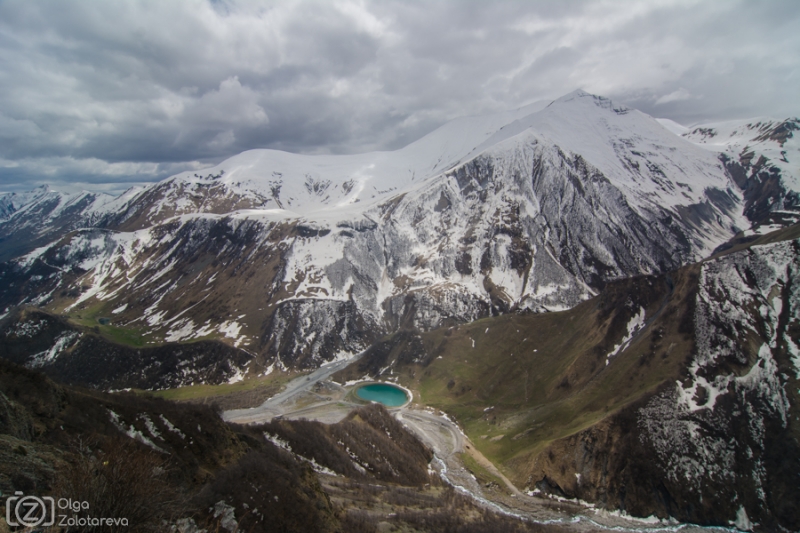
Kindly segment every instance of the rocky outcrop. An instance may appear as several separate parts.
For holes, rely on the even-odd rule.
[[[800,497],[797,481],[800,470],[800,444],[797,417],[800,394],[800,359],[798,347],[800,328],[800,276],[800,241],[785,241],[734,253],[702,265],[693,317],[694,350],[679,381],[662,385],[659,389],[586,430],[554,442],[535,459],[529,484],[544,492],[596,502],[605,507],[624,510],[638,516],[654,515],[702,524],[733,525],[748,530],[754,522],[769,530],[800,528],[800,515],[794,504]]]

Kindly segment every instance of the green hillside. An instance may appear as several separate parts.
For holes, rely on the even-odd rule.
[[[661,383],[677,380],[692,346],[691,329],[683,323],[691,302],[699,266],[691,266],[671,276],[642,277],[611,283],[600,295],[568,311],[540,314],[510,314],[419,335],[401,332],[378,343],[362,360],[339,375],[338,379],[352,379],[384,368],[383,378],[397,376],[400,382],[416,391],[416,402],[438,408],[454,416],[481,452],[503,468],[506,474],[518,484],[524,482],[519,464],[527,462],[552,441],[587,428],[623,406],[658,388]],[[607,358],[627,332],[627,325],[644,308],[647,323],[620,354]]]

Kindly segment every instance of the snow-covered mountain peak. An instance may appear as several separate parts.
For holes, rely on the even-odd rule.
[[[617,186],[625,190],[629,203],[641,209],[648,209],[653,205],[671,207],[704,201],[705,191],[710,188],[726,190],[730,184],[717,157],[697,147],[667,130],[653,118],[641,112],[618,105],[608,99],[578,90],[554,101],[542,110],[515,121],[485,141],[479,150],[493,153],[512,150],[519,144],[534,143],[556,146],[565,152],[577,155],[597,169]]]
[[[560,102],[567,102],[572,101],[583,98],[598,98],[581,88],[579,88],[552,101],[549,105],[556,104]]]
[[[185,172],[168,179],[161,199],[165,204],[164,212],[185,213],[198,207],[195,202],[180,199],[188,191],[195,196],[208,189],[214,189],[216,197],[227,197],[232,209],[284,209],[287,216],[306,216],[324,211],[341,211],[344,206],[359,204],[359,210],[451,168],[475,155],[475,149],[504,126],[543,107],[545,102],[538,102],[515,110],[486,115],[460,118],[449,122],[420,139],[399,150],[348,155],[305,155],[265,149],[250,150],[232,157],[213,167],[197,172]],[[214,202],[205,202],[205,208]]]
[[[611,99],[602,96],[589,93],[582,89],[577,89],[551,102],[548,107],[558,106],[570,103],[571,105],[594,106],[605,109],[610,109],[621,114],[630,111],[630,108],[620,104],[614,104]]]
[[[20,287],[24,278],[37,287],[0,294],[0,307],[32,301],[71,313],[89,305],[126,327],[144,327],[152,342],[173,342],[203,338],[223,338],[286,365],[314,366],[342,351],[357,352],[377,336],[404,328],[426,329],[520,309],[543,311],[570,308],[619,277],[666,271],[705,257],[752,221],[763,220],[795,201],[772,185],[757,191],[748,176],[733,177],[717,154],[670,132],[650,116],[580,90],[546,105],[534,104],[507,112],[457,119],[399,150],[349,155],[305,155],[269,150],[250,150],[203,171],[183,173],[110,202],[87,197],[55,220],[56,206],[31,211],[29,233],[20,233],[22,217],[13,216],[0,227],[18,240],[18,247],[7,251],[7,259],[29,254],[8,272],[9,286]],[[41,221],[52,219],[51,229],[41,232]]]
[[[653,202],[671,207],[687,200],[701,201],[706,187],[726,189],[727,184],[716,157],[671,134],[649,116],[582,90],[577,90],[548,104],[539,102],[505,112],[455,119],[400,150],[347,155],[307,155],[261,149],[244,152],[202,171],[180,173],[143,194],[151,205],[135,217],[134,227],[145,227],[174,216],[198,213],[223,214],[241,210],[279,210],[287,218],[317,217],[350,219],[398,195],[420,188],[421,184],[486,153],[512,152],[529,143],[553,145],[568,153],[577,154],[635,197],[634,205],[641,207]],[[676,179],[687,186],[682,191],[673,183]]]

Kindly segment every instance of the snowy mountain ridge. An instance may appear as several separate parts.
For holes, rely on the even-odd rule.
[[[450,123],[401,150],[348,156],[305,156],[267,150],[247,151],[201,173],[184,173],[114,200],[84,197],[85,209],[64,220],[59,230],[43,233],[49,239],[4,265],[0,310],[31,303],[73,317],[110,320],[110,327],[137,329],[151,344],[219,338],[261,357],[263,366],[315,366],[338,355],[357,352],[383,334],[405,328],[426,329],[516,310],[548,311],[569,308],[599,291],[609,279],[670,270],[703,257],[757,220],[745,218],[750,177],[737,180],[720,156],[670,132],[649,116],[579,90],[552,102],[487,117],[471,117]],[[42,202],[31,202],[0,223],[0,232],[23,223],[26,210],[45,212]],[[783,197],[790,198],[792,178],[779,178]],[[761,201],[767,214],[777,204]]]
[[[759,161],[779,169],[788,190],[800,191],[800,138],[794,136],[794,132],[800,131],[800,118],[791,118],[783,120],[766,117],[706,124],[692,128],[681,136],[704,148],[727,155],[731,159],[739,162],[744,165],[757,165]]]
[[[187,172],[181,173],[157,185],[150,193],[157,197],[143,226],[159,222],[171,216],[201,212],[224,213],[244,209],[278,209],[287,219],[314,215],[324,212],[340,213],[331,216],[347,218],[408,187],[437,175],[470,155],[478,145],[508,123],[537,109],[544,104],[533,104],[513,111],[491,115],[461,118],[448,123],[419,140],[399,150],[351,155],[304,155],[265,149],[246,151],[200,173]],[[196,202],[198,196],[203,196],[203,202]]]
[[[249,207],[264,209],[283,209],[287,217],[317,216],[323,211],[339,212],[328,217],[346,217],[353,213],[359,213],[386,198],[418,187],[421,182],[441,175],[455,166],[509,143],[524,142],[522,138],[513,140],[516,136],[537,134],[568,151],[578,154],[633,194],[647,182],[630,178],[631,171],[638,172],[637,160],[643,157],[662,157],[667,151],[692,150],[691,145],[664,135],[661,127],[641,112],[613,105],[610,101],[578,90],[547,105],[535,104],[511,112],[456,120],[400,150],[345,156],[306,156],[271,150],[252,150],[233,157],[200,174],[185,172],[163,183],[180,194],[168,193],[155,213],[170,213],[171,201],[178,199],[175,214],[194,212],[216,212],[214,204],[196,206],[188,199],[185,191],[197,191],[209,186],[210,181],[224,190],[223,196],[249,200]],[[651,161],[655,166],[665,163],[671,166],[670,171],[686,174],[686,178],[696,180],[702,176],[706,180],[682,191],[663,191],[653,195],[653,200],[674,205],[683,202],[688,192],[694,201],[701,200],[703,188],[710,186],[726,188],[725,179],[716,172],[719,161],[695,149],[695,157],[704,168],[684,168],[675,161]],[[611,111],[616,115],[612,124],[598,110]],[[629,148],[628,160],[620,156],[623,147]],[[639,135],[629,136],[635,130]]]

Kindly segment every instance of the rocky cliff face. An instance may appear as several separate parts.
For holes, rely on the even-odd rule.
[[[655,394],[648,395],[591,428],[556,442],[537,457],[530,482],[541,490],[601,503],[640,516],[654,515],[698,523],[735,525],[741,529],[751,529],[756,522],[770,530],[800,528],[800,518],[795,503],[800,497],[796,480],[800,469],[800,426],[798,422],[800,371],[798,293],[799,241],[785,241],[734,253],[702,265],[693,312],[694,348],[677,383],[664,383]]]
[[[83,217],[86,228],[52,234],[51,242],[3,264],[0,273],[0,310],[28,303],[81,320],[107,319],[113,327],[134,331],[153,344],[217,338],[259,357],[258,368],[272,365],[309,367],[362,350],[382,334],[403,328],[428,329],[519,309],[539,311],[566,309],[596,293],[609,280],[638,274],[662,272],[701,258],[749,224],[741,214],[746,197],[715,154],[679,138],[642,113],[579,91],[531,114],[530,109],[451,124],[399,152],[311,157],[268,151],[246,152],[201,175],[180,175],[142,191],[134,191],[104,208],[96,219]],[[5,224],[22,218],[17,212]]]

